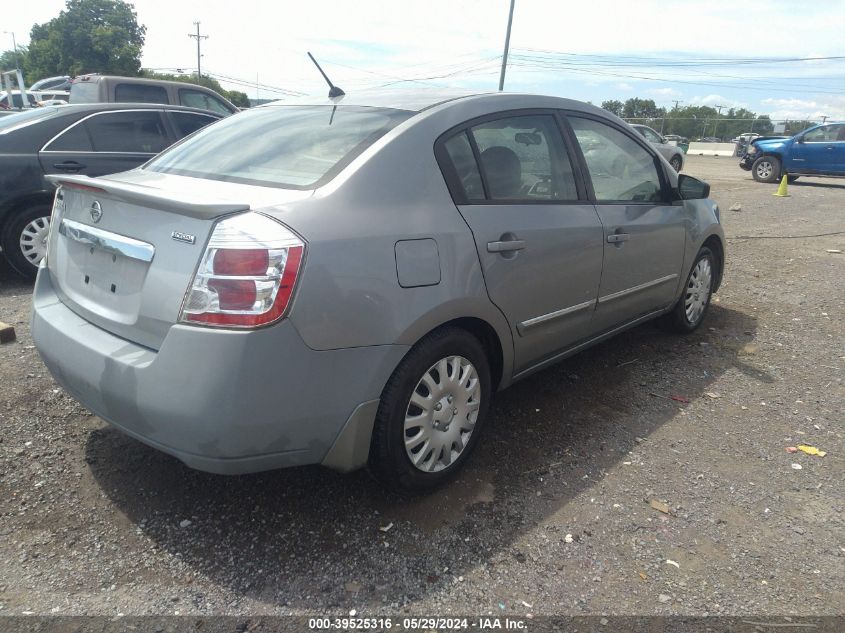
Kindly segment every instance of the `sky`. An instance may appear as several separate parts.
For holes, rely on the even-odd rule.
[[[599,104],[608,99],[648,98],[667,108],[674,104],[743,107],[776,119],[845,119],[845,59],[807,59],[845,56],[845,0],[802,2],[771,0],[755,7],[732,0],[645,0],[609,1],[516,0],[505,90],[563,96]],[[216,77],[226,89],[240,89],[253,98],[276,98],[291,93],[322,93],[327,87],[305,54],[311,51],[335,84],[349,92],[386,86],[411,89],[442,88],[497,90],[510,0],[275,0],[134,0],[139,22],[147,27],[142,66],[153,69],[196,71],[196,42],[187,35],[202,23],[202,71]],[[49,21],[64,8],[64,0],[30,0],[6,3],[0,18],[0,50],[11,48],[11,30],[20,44],[27,44],[32,24]],[[771,62],[771,58],[804,60]]]

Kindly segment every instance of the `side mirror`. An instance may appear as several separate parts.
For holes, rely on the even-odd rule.
[[[700,180],[685,174],[678,175],[678,189],[681,199],[687,200],[700,199],[705,199],[709,197],[710,189],[710,185]]]
[[[803,134],[799,136],[797,136],[796,141],[797,143],[801,144],[805,143],[804,136]]]

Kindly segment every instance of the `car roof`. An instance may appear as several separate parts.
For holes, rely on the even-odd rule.
[[[401,90],[385,90],[357,91],[353,94],[347,94],[339,98],[330,99],[326,96],[314,95],[274,101],[257,107],[267,107],[301,105],[378,107],[389,108],[414,112],[421,112],[443,104],[454,102],[503,100],[508,102],[509,108],[522,101],[526,103],[519,107],[552,107],[585,111],[592,111],[613,117],[613,115],[591,104],[566,98],[537,94],[504,92],[431,89],[403,89]]]
[[[213,111],[192,107],[176,105],[152,103],[139,103],[115,102],[101,103],[71,103],[60,107],[63,114],[70,114],[78,112],[92,113],[104,111],[123,110],[143,110],[147,109],[158,110],[163,109],[175,111],[193,112],[203,114],[221,117],[221,114]]]

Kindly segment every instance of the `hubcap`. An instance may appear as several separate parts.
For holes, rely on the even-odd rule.
[[[712,273],[710,262],[706,257],[700,260],[695,267],[690,275],[687,286],[685,297],[685,310],[687,321],[691,324],[696,324],[701,317],[709,301],[709,297],[711,289]]]
[[[46,254],[50,220],[50,216],[45,216],[34,219],[25,226],[21,233],[19,241],[19,246],[22,254],[32,265],[37,266]]]
[[[425,372],[412,393],[406,412],[404,424],[404,441],[407,456],[416,468],[425,472],[435,472],[443,470],[453,463],[465,449],[473,432],[478,415],[482,395],[477,371],[470,361],[460,356],[449,356],[438,361]]]
[[[757,173],[760,178],[765,179],[770,177],[773,172],[772,164],[768,161],[764,161],[759,163],[757,167]]]

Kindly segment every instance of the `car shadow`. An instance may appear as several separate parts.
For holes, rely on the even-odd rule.
[[[17,295],[23,293],[27,293],[32,291],[33,282],[25,279],[9,267],[3,258],[2,253],[0,253],[0,297],[10,295]]]
[[[845,185],[832,179],[820,182],[818,181],[808,181],[802,178],[790,184],[789,186],[799,188],[828,188],[845,189]]]
[[[179,558],[180,564],[245,599],[306,610],[406,604],[501,556],[525,556],[513,548],[516,540],[604,477],[605,472],[627,458],[630,450],[680,413],[684,401],[705,398],[710,385],[728,370],[737,369],[762,381],[772,380],[763,369],[756,369],[740,352],[756,333],[756,318],[748,313],[714,304],[702,328],[687,338],[669,334],[648,323],[520,382],[495,397],[488,426],[471,461],[456,481],[426,496],[407,497],[387,492],[364,471],[345,476],[315,466],[233,477],[216,476],[188,469],[177,460],[141,444],[108,427],[89,433],[84,452],[99,490],[161,551]],[[556,484],[537,496],[540,476]]]

